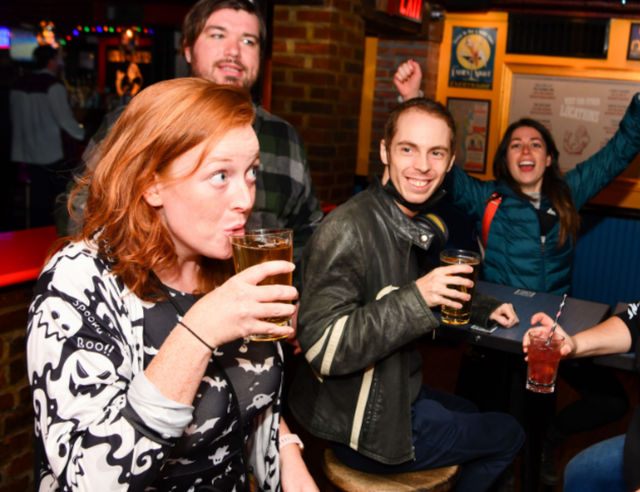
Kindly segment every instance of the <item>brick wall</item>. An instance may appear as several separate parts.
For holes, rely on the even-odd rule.
[[[274,12],[272,70],[272,112],[290,122],[299,132],[304,140],[313,181],[321,201],[341,203],[353,195],[364,54],[364,22],[361,15],[361,2],[357,0],[325,0],[322,6],[276,6]]]
[[[28,308],[32,294],[32,283],[27,283],[0,289],[0,492],[20,492],[33,489],[33,447],[33,411],[26,372],[25,341]]]
[[[398,104],[397,99],[398,93],[393,84],[393,77],[396,69],[404,61],[411,58],[421,65],[423,77],[422,89],[426,97],[434,98],[436,93],[438,63],[440,43],[431,41],[404,41],[380,39],[378,43],[376,78],[373,108],[369,173],[370,177],[382,174],[383,167],[379,157],[379,143],[383,136],[384,127],[389,111]]]

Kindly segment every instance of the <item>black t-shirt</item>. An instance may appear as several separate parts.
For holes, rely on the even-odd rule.
[[[253,342],[248,339],[240,339],[216,348],[193,403],[195,408],[193,420],[187,427],[183,436],[179,438],[171,455],[162,468],[154,486],[161,490],[188,490],[195,485],[196,489],[230,491],[244,480],[246,458],[243,451],[251,433],[253,419],[272,404],[277,397],[282,371],[282,365],[277,353],[275,344],[268,342]],[[165,300],[145,308],[144,322],[145,368],[173,328],[184,329],[176,325],[178,310],[171,301]],[[198,299],[191,295],[167,288],[174,302],[182,312],[186,312]]]

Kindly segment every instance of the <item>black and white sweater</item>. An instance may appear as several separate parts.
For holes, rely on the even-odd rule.
[[[244,490],[248,488],[246,471],[254,476],[261,490],[280,490],[277,439],[279,423],[282,359],[279,344],[252,342],[240,339],[216,349],[191,407],[166,399],[146,378],[143,371],[177,321],[177,312],[169,302],[149,303],[141,300],[110,272],[109,264],[101,258],[92,244],[72,243],[53,256],[39,277],[30,309],[27,336],[27,362],[35,412],[37,489],[41,491],[66,490]],[[169,291],[185,312],[195,300],[193,296]]]

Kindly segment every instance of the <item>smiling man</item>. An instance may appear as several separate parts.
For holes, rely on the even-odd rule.
[[[269,113],[263,107],[256,107],[256,118],[253,126],[258,137],[260,148],[260,164],[257,174],[255,204],[247,228],[263,227],[292,228],[294,232],[294,262],[298,263],[304,246],[323,216],[310,175],[303,143],[298,133],[289,123]],[[240,86],[251,89],[257,81],[260,71],[261,58],[266,37],[266,27],[257,2],[249,0],[199,0],[184,18],[182,33],[182,44],[184,55],[192,74],[218,84]]]
[[[304,285],[298,320],[298,338],[308,363],[297,372],[288,403],[296,419],[312,433],[331,442],[337,457],[355,469],[376,473],[393,473],[435,468],[456,464],[463,466],[456,490],[485,491],[514,458],[524,439],[523,431],[513,417],[500,413],[479,413],[473,404],[461,398],[422,385],[421,357],[416,342],[440,324],[435,312],[442,303],[458,309],[469,295],[448,287],[453,284],[471,286],[473,282],[459,275],[470,272],[470,265],[437,266],[438,253],[448,239],[445,225],[429,211],[443,193],[441,185],[454,160],[455,126],[449,111],[436,101],[420,98],[400,104],[389,116],[379,151],[385,170],[381,180],[375,180],[369,187],[332,212],[317,229],[304,253]],[[485,325],[490,318],[507,327],[518,321],[511,305],[476,294],[472,310],[473,323]]]

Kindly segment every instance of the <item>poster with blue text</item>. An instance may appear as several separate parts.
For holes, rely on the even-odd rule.
[[[453,27],[449,83],[449,87],[458,87],[480,89],[491,89],[492,85],[497,29],[489,28],[477,28]]]

